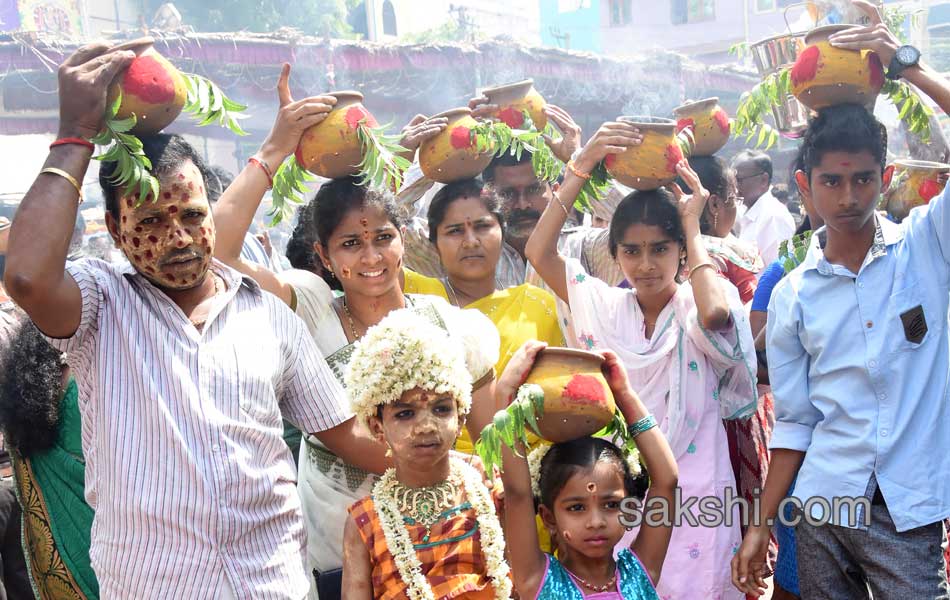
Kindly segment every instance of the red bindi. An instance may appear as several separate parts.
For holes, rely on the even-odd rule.
[[[171,192],[166,191],[166,192],[163,193],[163,198],[167,200],[167,199],[171,199],[172,195]]]
[[[136,226],[134,229],[135,232],[140,233],[144,230],[143,229],[141,226]]]
[[[158,238],[157,237],[153,235],[149,235],[147,239],[148,239],[149,242],[153,243],[153,244],[158,242]]]
[[[134,247],[138,248],[140,244],[140,239],[137,237],[133,237],[132,239],[132,243]]]
[[[179,209],[178,208],[177,206],[169,206],[168,208],[168,212],[171,214],[177,213]]]

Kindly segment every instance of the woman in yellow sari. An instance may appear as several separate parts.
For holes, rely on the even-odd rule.
[[[449,302],[459,307],[479,310],[495,324],[501,341],[496,373],[501,373],[515,352],[528,340],[535,339],[547,342],[549,346],[564,346],[564,339],[558,321],[555,298],[548,292],[530,284],[500,289],[495,277],[496,267],[502,252],[504,222],[497,197],[486,190],[479,179],[468,179],[448,184],[436,193],[429,206],[427,217],[430,240],[437,250],[446,276],[442,280]],[[456,445],[457,451],[469,453],[475,450],[467,430],[463,432]],[[542,548],[548,552],[552,551],[546,529],[539,521],[538,530]],[[529,433],[529,443],[533,444],[538,440]]]

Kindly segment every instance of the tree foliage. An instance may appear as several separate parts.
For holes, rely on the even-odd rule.
[[[341,38],[352,38],[356,36],[347,20],[349,11],[358,6],[362,0],[308,0],[299,4],[277,0],[175,0],[175,5],[181,12],[184,23],[197,31],[212,32],[234,31],[271,32],[284,27],[293,27],[299,29],[305,34]],[[153,13],[164,0],[149,0],[150,9]]]

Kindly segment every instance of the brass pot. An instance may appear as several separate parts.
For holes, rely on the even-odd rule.
[[[819,110],[829,106],[848,103],[860,104],[872,109],[885,80],[883,67],[877,54],[868,50],[856,51],[833,47],[828,41],[830,35],[856,27],[855,25],[829,25],[811,30],[805,37],[805,47],[798,56],[790,74],[792,92],[801,103],[813,110]]]
[[[184,78],[179,70],[154,49],[151,37],[127,42],[114,48],[121,50],[132,50],[137,55],[125,70],[115,77],[108,90],[107,106],[111,106],[121,91],[122,100],[116,116],[121,120],[136,115],[136,126],[129,132],[135,135],[147,135],[157,133],[172,123],[182,111],[187,98],[187,91]]]
[[[482,94],[488,98],[490,104],[498,105],[498,110],[493,116],[513,128],[522,128],[524,123],[523,111],[527,111],[536,129],[541,132],[547,124],[547,118],[543,111],[546,102],[534,87],[532,78],[523,81],[490,88],[483,90]]]
[[[911,210],[916,207],[928,204],[931,199],[942,192],[946,182],[941,183],[937,178],[942,174],[950,173],[950,164],[908,159],[894,161],[895,169],[891,183],[885,195],[885,206],[889,215],[898,220],[906,218]]]
[[[295,153],[296,161],[305,169],[317,175],[328,178],[337,178],[354,175],[358,172],[358,166],[362,159],[362,148],[359,140],[358,131],[359,124],[364,121],[369,127],[377,127],[377,122],[362,104],[363,95],[355,91],[340,91],[327,94],[336,98],[337,102],[324,120],[306,130],[302,136]]]
[[[573,349],[551,347],[541,351],[525,382],[539,385],[544,392],[544,411],[537,424],[544,440],[554,443],[563,442],[587,436],[603,429],[611,420],[616,410],[614,397],[601,371],[601,366],[604,360],[601,355]]]
[[[629,147],[624,153],[608,155],[605,161],[608,172],[620,183],[638,190],[652,190],[673,182],[677,176],[675,166],[684,157],[676,140],[676,123],[669,119],[646,116],[621,116],[617,120],[630,123],[638,128],[643,136],[641,145]]]
[[[731,130],[731,126],[728,115],[720,105],[718,96],[698,101],[686,103],[674,109],[673,114],[677,121],[677,132],[681,131],[687,127],[692,127],[695,141],[691,155],[709,156],[720,150],[728,141]]]
[[[804,42],[802,34],[789,33],[766,38],[750,45],[750,51],[759,74],[763,77],[793,65],[799,53],[804,47]]]
[[[470,108],[462,107],[440,113],[430,118],[445,117],[448,121],[447,127],[438,135],[424,142],[419,149],[419,161],[421,170],[426,177],[436,182],[445,183],[475,177],[483,171],[492,160],[492,151],[479,152],[470,131],[479,123],[472,117]]]

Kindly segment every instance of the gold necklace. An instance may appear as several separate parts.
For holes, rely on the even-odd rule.
[[[617,576],[617,572],[615,567],[615,571],[612,577],[602,586],[596,586],[591,584],[584,579],[580,577],[568,570],[567,572],[575,579],[585,587],[595,592],[605,592],[615,584]]]
[[[346,315],[353,339],[354,342],[360,337],[357,333],[352,315],[348,307],[345,295],[343,297],[343,308]]]
[[[450,279],[447,275],[445,278],[445,282],[455,301],[456,306],[463,308],[469,304],[476,301],[481,298],[472,298],[471,302],[469,302],[463,305],[459,296],[459,295],[454,287],[451,283]],[[497,278],[494,278],[494,285],[495,291],[499,289]],[[493,307],[490,312],[494,312],[494,307]]]
[[[457,474],[452,473],[447,479],[429,486],[413,488],[396,481],[389,490],[399,512],[409,524],[417,524],[423,526],[427,532],[424,538],[428,538],[431,526],[441,520],[445,511],[453,506],[458,493],[458,487],[459,483]]]

